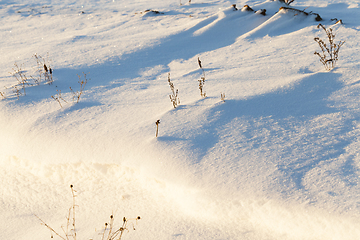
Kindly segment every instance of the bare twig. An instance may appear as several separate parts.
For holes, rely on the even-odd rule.
[[[75,210],[77,206],[76,203],[76,192],[71,184],[70,186],[72,193],[72,205],[69,209],[68,215],[66,219],[67,219],[67,223],[66,228],[61,227],[64,233],[64,236],[60,234],[51,227],[46,223],[38,216],[34,214],[34,216],[38,218],[42,224],[50,230],[51,234],[51,238],[53,238],[53,233],[59,237],[64,240],[76,240],[77,236],[76,229],[76,212]],[[105,223],[105,227],[104,231],[102,235],[102,240],[120,240],[125,230],[128,230],[127,225],[130,221],[137,221],[141,219],[139,215],[136,219],[129,219],[123,218],[123,223],[121,227],[115,231],[113,231],[114,227],[114,218],[113,213],[110,217],[110,223]],[[134,224],[132,222],[133,226],[133,230],[135,230]],[[108,236],[105,238],[106,234]]]
[[[79,79],[78,83],[80,84],[80,90],[75,92],[70,86],[70,89],[73,94],[73,101],[74,103],[76,98],[76,103],[78,103],[88,81],[87,76],[87,74],[83,73],[84,75],[84,80],[83,78],[82,80],[80,75],[77,75]]]
[[[53,233],[60,237],[61,239],[66,240],[68,239],[66,239],[55,231],[54,229],[47,224],[39,217],[35,214],[33,214],[34,216],[38,218],[41,222],[41,224],[45,226]]]
[[[53,69],[50,66],[49,60],[49,55],[48,53],[47,60],[41,56],[36,53],[33,56],[35,59],[37,63],[37,66],[38,78],[34,81],[38,84],[40,84],[44,77],[44,81],[48,84],[52,84],[53,80],[52,73],[53,73]]]
[[[75,196],[76,191],[74,190],[73,185],[70,185],[72,193],[73,200],[72,211],[72,235],[74,240],[76,240],[76,224],[75,226],[76,221],[74,220],[76,220],[75,215],[76,201],[75,203],[76,194]]]
[[[314,40],[318,43],[320,48],[321,48],[321,53],[320,53],[316,51],[313,53],[318,56],[319,56],[321,64],[322,62],[326,69],[326,70],[330,70],[334,68],[336,63],[338,59],[338,55],[340,48],[345,42],[346,41],[340,41],[337,45],[334,41],[335,37],[335,35],[332,30],[332,28],[327,29],[321,24],[320,24],[316,27],[321,27],[325,32],[327,36],[329,44],[327,45],[323,40],[318,37],[314,38]]]
[[[171,82],[170,77],[170,73],[168,73],[168,81],[170,88],[172,92],[172,95],[169,95],[169,96],[174,108],[176,108],[180,103],[180,101],[178,97],[178,89],[175,90],[174,84]]]
[[[156,130],[156,137],[158,137],[158,130],[160,122],[160,119],[158,119],[155,123],[157,127]]]
[[[125,230],[128,230],[127,225],[129,222],[130,221],[136,221],[136,222],[141,219],[139,215],[137,218],[133,219],[128,219],[124,217],[122,226],[112,233],[109,231],[112,229],[109,229],[108,238],[107,236],[106,240],[120,240]],[[103,236],[104,236],[107,229],[105,228]],[[136,230],[134,226],[133,224],[133,230]],[[105,225],[107,226],[106,223]],[[111,216],[113,216],[112,214]]]
[[[198,56],[198,63],[201,70],[202,70],[203,76],[198,80],[199,84],[200,95],[205,98],[206,96],[205,90],[204,92],[203,90],[205,82],[205,72],[202,66],[201,61]]]
[[[19,100],[19,96],[22,95],[20,92],[20,90],[18,88],[19,85],[23,91],[24,96],[25,94],[26,96],[26,91],[25,89],[27,85],[31,85],[30,84],[24,70],[22,70],[21,66],[20,66],[15,62],[14,64],[13,73],[11,73],[16,79],[18,83],[17,84],[13,86],[15,88],[13,92],[15,92]]]
[[[225,101],[225,93],[221,93],[221,99],[224,103]]]
[[[51,96],[54,100],[58,102],[61,108],[62,108],[61,101],[61,100],[65,102],[66,103],[67,103],[66,100],[63,99],[61,95],[61,90],[56,90],[58,93],[54,96],[55,95]]]

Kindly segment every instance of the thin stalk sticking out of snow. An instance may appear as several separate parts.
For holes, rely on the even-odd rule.
[[[61,101],[61,100],[65,102],[66,103],[67,103],[66,100],[63,99],[61,95],[61,90],[57,90],[56,89],[57,93],[58,94],[51,96],[54,100],[58,102],[61,108],[62,108]]]
[[[76,98],[76,103],[78,103],[88,81],[87,76],[87,74],[83,73],[84,75],[84,80],[82,80],[80,75],[78,75],[79,80],[78,82],[80,85],[80,90],[75,92],[70,86],[70,89],[73,94],[73,101],[74,103]]]
[[[334,41],[335,37],[335,35],[332,30],[332,28],[326,29],[322,24],[318,24],[317,28],[321,27],[325,32],[327,36],[329,44],[327,45],[323,40],[318,37],[315,37],[314,40],[318,43],[320,48],[322,52],[320,53],[316,51],[315,50],[314,54],[319,56],[321,64],[322,62],[325,67],[329,72],[330,70],[334,68],[336,63],[338,59],[338,55],[340,48],[345,42],[346,41],[340,41],[337,45]]]
[[[158,130],[160,122],[160,119],[158,119],[155,123],[157,127],[156,130],[156,137],[158,137]]]
[[[76,196],[76,192],[71,184],[70,186],[72,193],[72,207],[69,208],[69,212],[67,218],[67,222],[66,227],[61,226],[64,235],[60,234],[50,226],[38,216],[34,214],[34,216],[38,218],[42,224],[50,230],[51,234],[51,238],[53,238],[53,233],[59,237],[64,240],[76,240],[76,236],[77,237],[75,224],[76,220],[75,209],[77,206],[75,200]],[[136,230],[133,221],[137,222],[137,221],[141,219],[139,215],[137,218],[131,219],[123,218],[123,224],[118,229],[114,231],[114,217],[112,214],[110,217],[110,223],[105,223],[105,227],[104,231],[102,235],[102,240],[120,240],[125,230],[129,230],[127,226],[130,220],[132,222],[132,226],[133,230]]]
[[[172,95],[169,95],[169,96],[174,108],[176,108],[180,103],[180,101],[178,97],[178,89],[175,90],[174,84],[171,82],[170,77],[170,73],[168,73],[168,81],[170,88],[172,92]]]
[[[199,66],[203,73],[203,76],[198,80],[199,84],[200,95],[205,98],[206,96],[206,95],[205,91],[203,91],[205,80],[205,72],[202,66],[201,61],[198,56],[198,62]]]
[[[221,93],[221,101],[225,102],[225,93]]]

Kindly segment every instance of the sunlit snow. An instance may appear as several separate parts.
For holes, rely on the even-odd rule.
[[[2,0],[0,4],[0,196],[0,219],[1,239],[46,239],[52,236],[36,215],[61,234],[72,199],[70,184],[76,191],[76,225],[77,239],[101,239],[105,223],[113,213],[117,224],[121,224],[123,218],[142,217],[135,226],[124,233],[122,239],[242,239],[247,240],[360,239],[360,138],[360,5],[356,0],[295,0],[290,6],[301,11],[284,8],[289,6],[279,0],[245,1],[209,0],[175,1],[121,0],[54,1],[46,0]],[[313,38],[327,39],[325,32],[316,26],[320,23],[334,31],[335,42],[345,41],[339,52],[339,58],[334,69],[327,71],[314,53],[321,50]],[[52,70],[53,83],[35,82],[39,70],[34,54],[41,55]],[[181,103],[174,109],[169,97],[172,93],[168,81],[169,73]],[[17,69],[15,63],[29,79],[21,86],[13,75]],[[201,60],[206,79],[203,87],[206,97],[200,95],[199,80],[204,75],[197,60]],[[79,82],[85,75],[88,80],[77,103],[75,94],[81,90]],[[245,4],[255,11],[241,10]],[[256,11],[266,9],[265,16]],[[160,120],[156,136],[156,120]],[[316,21],[317,13],[323,21]]]

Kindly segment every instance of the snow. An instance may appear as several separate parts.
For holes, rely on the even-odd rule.
[[[360,239],[360,182],[360,139],[359,48],[360,31],[359,2],[335,0],[328,1],[296,0],[290,6],[305,12],[319,14],[323,20],[317,23],[314,15],[281,8],[287,5],[278,1],[256,0],[230,2],[225,0],[178,2],[137,0],[39,1],[12,0],[0,2],[0,90],[7,98],[0,97],[0,185],[0,227],[3,239],[43,239],[51,236],[49,229],[42,225],[36,215],[61,234],[72,199],[70,184],[76,191],[76,227],[78,239],[101,239],[104,224],[112,213],[120,226],[123,217],[132,218],[141,217],[133,230],[124,233],[123,239]],[[37,65],[33,54],[42,55],[53,71],[53,84],[26,85],[26,95],[16,96],[13,87],[18,81],[11,75],[16,62],[28,76],[36,76]],[[320,23],[333,29],[337,41],[346,41],[339,52],[339,60],[333,70],[327,72],[313,51],[320,51],[314,37],[326,38],[324,31],[316,27]],[[169,98],[171,92],[167,80],[168,72],[175,87],[179,91],[180,105],[174,110]],[[80,91],[79,77],[84,80],[84,73],[88,80],[79,102],[73,102],[73,94],[69,88]],[[202,62],[206,77],[204,88],[207,98],[201,98],[197,80],[203,75],[197,59]],[[241,9],[246,4],[255,10],[266,9],[266,16]],[[57,96],[60,90],[63,98],[62,106],[50,96]],[[160,118],[159,137],[155,138],[156,124]],[[220,93],[227,94],[224,103],[220,98]],[[341,19],[344,24],[336,24],[334,18]]]

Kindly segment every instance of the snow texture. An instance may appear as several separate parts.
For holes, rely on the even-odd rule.
[[[277,0],[255,0],[230,2],[225,0],[194,0],[190,2],[134,0],[62,0],[5,0],[0,2],[0,130],[0,226],[2,239],[44,239],[51,236],[35,215],[61,233],[72,201],[70,185],[76,190],[76,228],[78,239],[101,239],[104,224],[112,213],[119,225],[123,218],[141,217],[133,230],[124,233],[123,239],[247,239],[251,240],[360,239],[360,137],[360,55],[360,5],[356,0],[295,0],[290,6],[301,11],[280,7],[290,7]],[[325,32],[316,26],[320,23],[335,32],[335,41],[346,41],[340,50],[336,67],[327,72],[314,52],[320,50],[314,38],[319,37],[326,41]],[[31,76],[37,79],[39,69],[33,54],[42,56],[47,66],[52,68],[53,84],[35,83]],[[169,96],[171,92],[167,80],[169,72],[182,104],[173,109]],[[25,85],[26,95],[12,74],[17,70],[15,62],[30,80]],[[198,64],[199,57],[206,76],[204,87],[207,97],[201,97],[197,81],[204,75]],[[80,91],[79,77],[84,80],[84,73],[88,81],[77,104],[73,92]],[[159,137],[155,138],[156,124],[160,118]],[[247,4],[255,11],[240,10]],[[220,99],[220,93],[226,93],[225,102]],[[323,20],[318,22],[314,13],[319,14]],[[266,9],[266,15],[259,14],[260,9]]]

